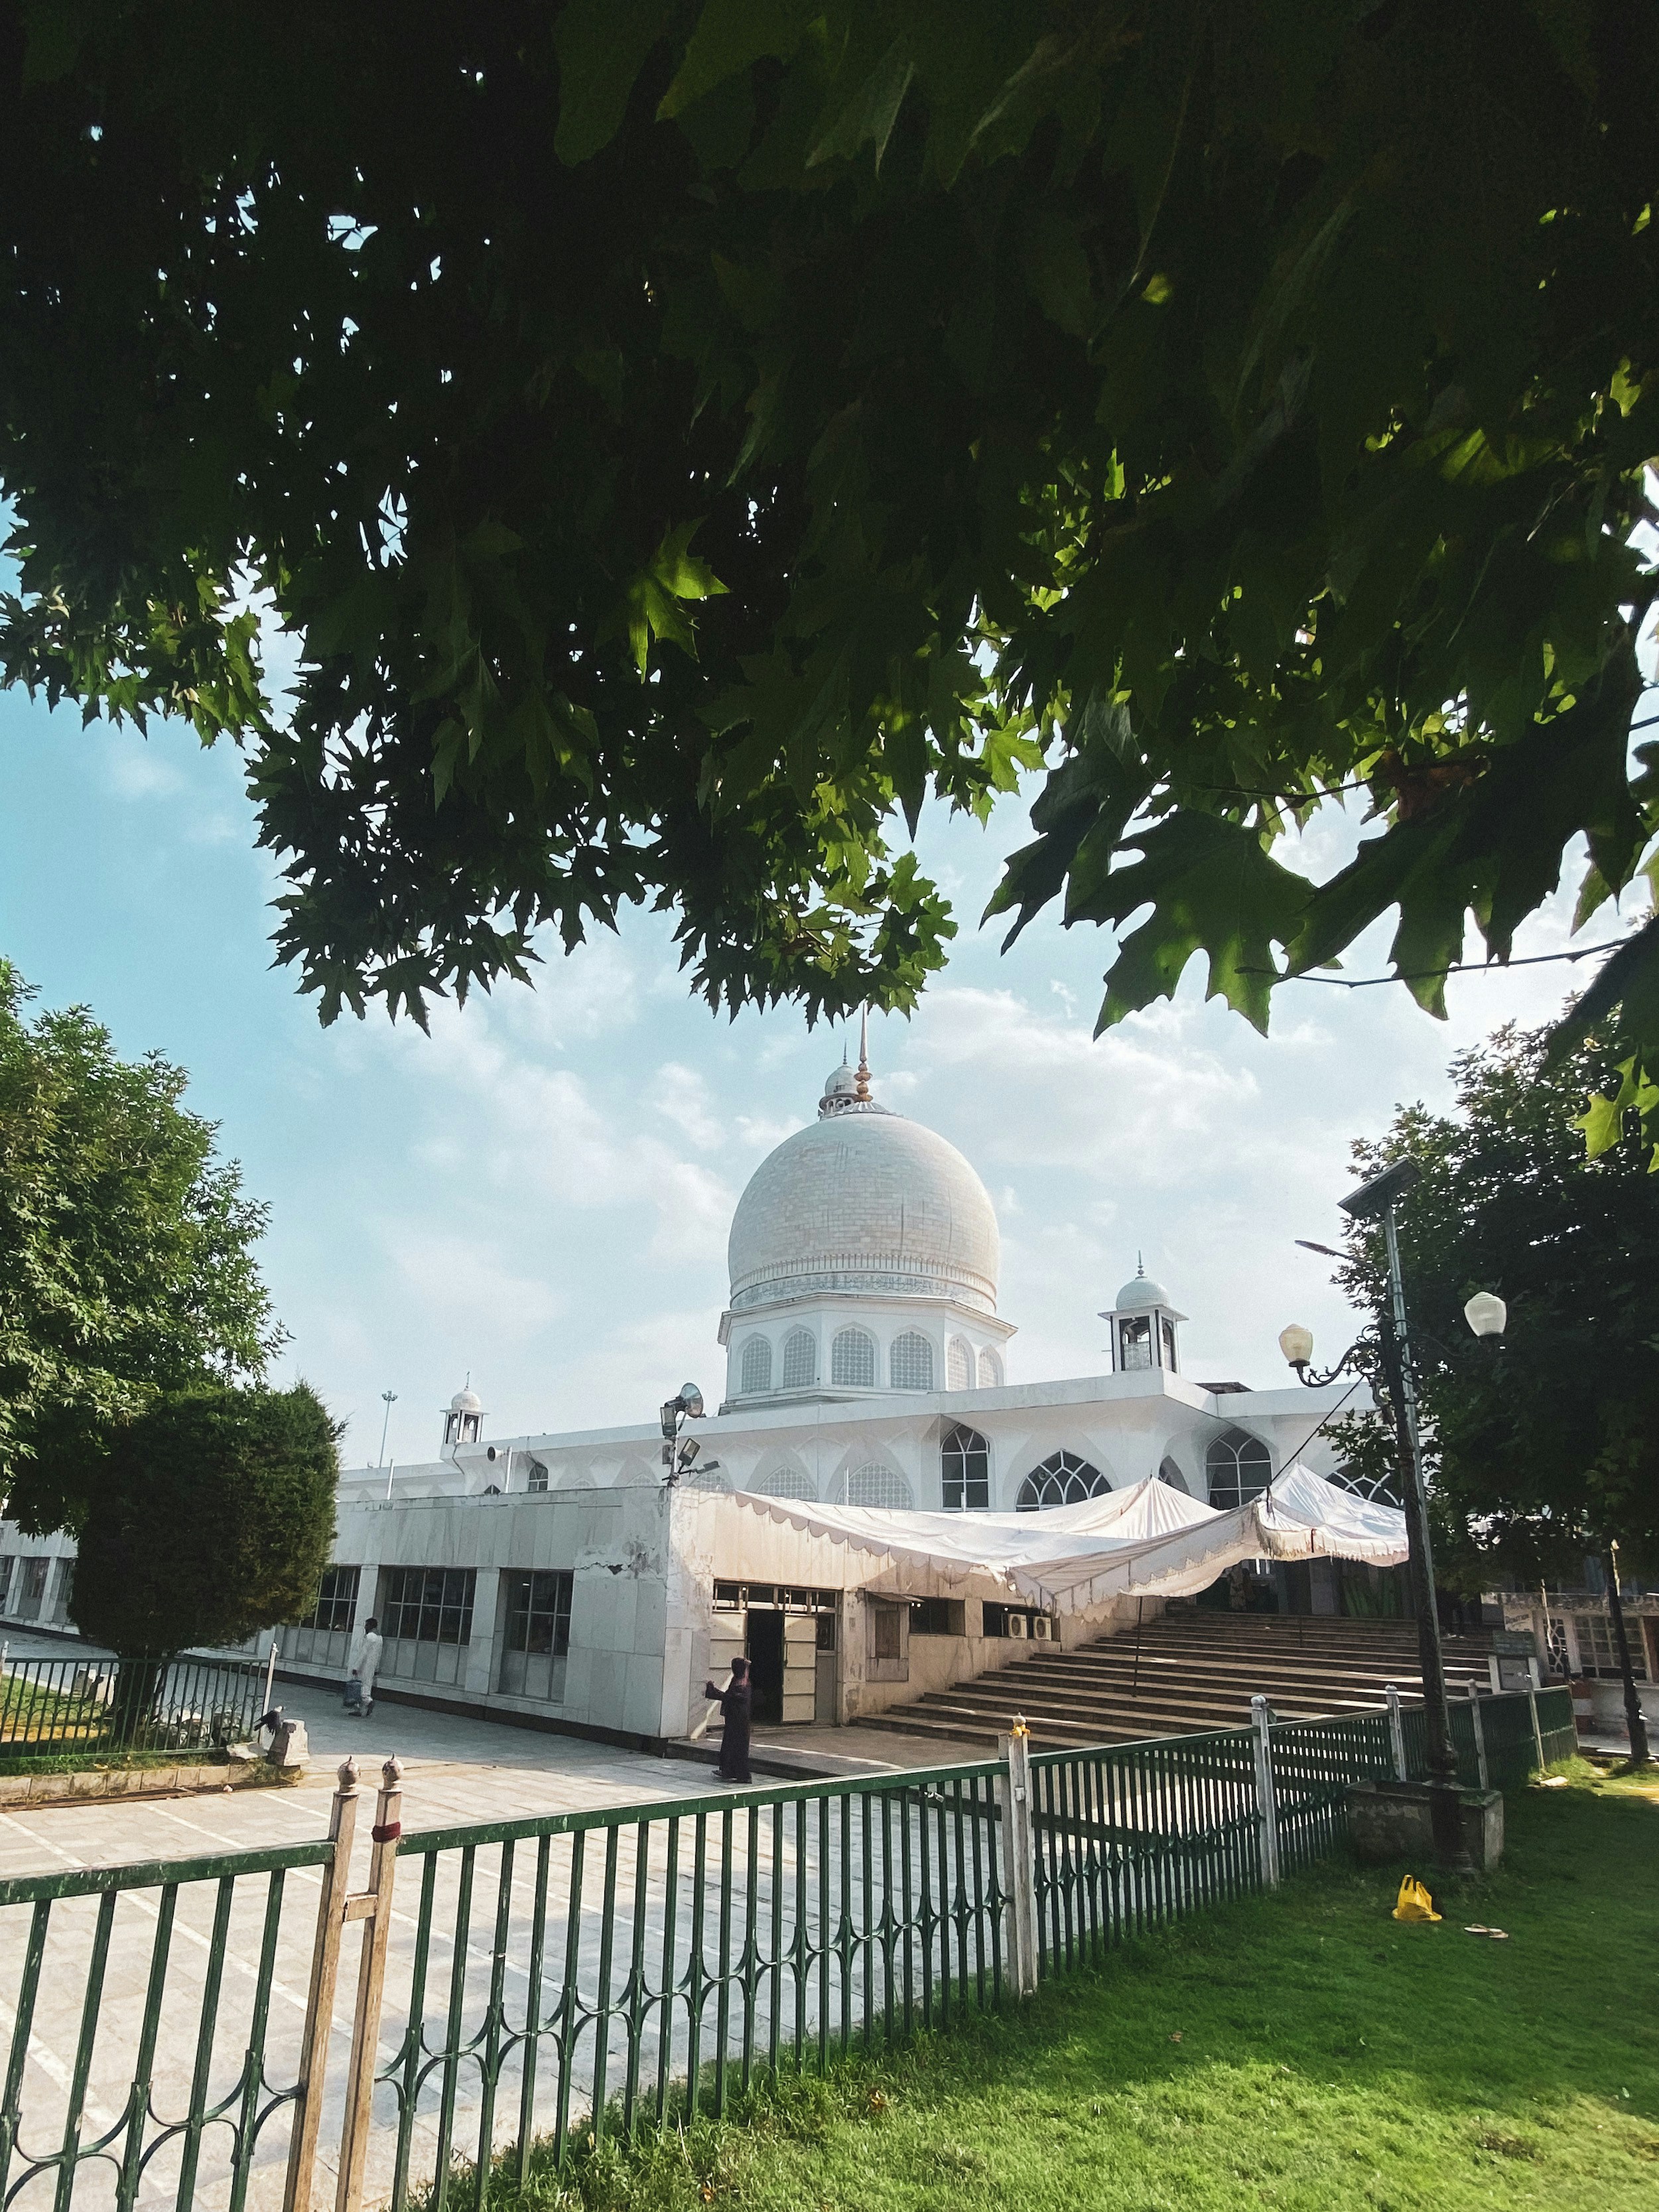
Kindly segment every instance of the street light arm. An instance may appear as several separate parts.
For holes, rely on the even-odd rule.
[[[1363,1337],[1355,1341],[1328,1370],[1316,1370],[1309,1361],[1300,1360],[1291,1363],[1299,1382],[1308,1388],[1327,1388],[1351,1367],[1359,1373],[1365,1372],[1360,1363],[1362,1353],[1375,1355],[1376,1346],[1370,1339]]]

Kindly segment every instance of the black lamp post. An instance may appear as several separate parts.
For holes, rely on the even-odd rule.
[[[1414,1382],[1395,1223],[1396,1202],[1421,1179],[1420,1165],[1409,1158],[1395,1164],[1340,1202],[1353,1221],[1382,1220],[1388,1254],[1389,1299],[1377,1315],[1377,1339],[1393,1418],[1418,1620],[1420,1672],[1425,1699],[1431,1808],[1437,1858],[1449,1870],[1467,1870],[1471,1864],[1464,1839],[1434,1579],[1431,1533],[1423,1474]],[[1280,1345],[1301,1380],[1311,1387],[1327,1382],[1354,1359],[1363,1347],[1357,1343],[1327,1375],[1316,1375],[1311,1367],[1311,1332],[1295,1325],[1281,1334]],[[1500,1334],[1507,1316],[1502,1300],[1482,1291],[1469,1301],[1465,1316],[1477,1336]]]

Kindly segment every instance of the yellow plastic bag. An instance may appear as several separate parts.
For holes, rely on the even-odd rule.
[[[1408,1875],[1402,1879],[1396,1905],[1391,1916],[1401,1922],[1438,1922],[1443,1917],[1434,1910],[1431,1893],[1417,1878]]]

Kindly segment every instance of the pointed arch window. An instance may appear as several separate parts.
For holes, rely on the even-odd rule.
[[[929,1391],[933,1388],[934,1363],[933,1345],[926,1336],[915,1330],[903,1332],[893,1340],[890,1353],[890,1379],[892,1389]]]
[[[946,1388],[953,1391],[970,1389],[973,1386],[974,1369],[972,1352],[968,1344],[959,1337],[952,1337],[948,1343],[946,1356]]]
[[[1391,1468],[1369,1476],[1349,1466],[1343,1466],[1332,1470],[1325,1479],[1335,1487],[1346,1490],[1364,1499],[1401,1510],[1401,1504],[1397,1476]]]
[[[781,1466],[759,1477],[746,1486],[758,1495],[805,1501],[815,1501],[817,1494],[816,1486],[809,1476],[798,1469]]]
[[[1109,1493],[1112,1484],[1096,1467],[1064,1449],[1050,1455],[1022,1480],[1015,1510],[1025,1512],[1076,1503]]]
[[[784,1341],[781,1367],[781,1388],[786,1390],[807,1389],[817,1382],[817,1344],[814,1336],[806,1329],[798,1328],[790,1332]]]
[[[874,1338],[861,1328],[850,1328],[841,1330],[835,1338],[832,1348],[831,1376],[833,1387],[874,1389],[876,1381],[876,1346]]]
[[[902,1474],[884,1463],[870,1462],[849,1471],[840,1486],[840,1502],[850,1506],[899,1510],[909,1509],[915,1504],[909,1484]]]
[[[941,1443],[941,1468],[944,1505],[947,1510],[989,1510],[989,1446],[984,1437],[967,1425],[957,1423],[946,1430]]]
[[[1269,1450],[1262,1440],[1233,1426],[1212,1440],[1206,1453],[1206,1467],[1211,1505],[1224,1510],[1237,1508],[1261,1496],[1272,1480],[1272,1466]]]
[[[749,1338],[744,1347],[741,1363],[740,1391],[744,1395],[769,1393],[772,1386],[772,1348],[769,1339],[758,1335]]]
[[[1004,1376],[1001,1361],[997,1352],[988,1347],[980,1351],[978,1357],[978,1385],[981,1389],[1003,1387]]]
[[[1172,1457],[1166,1455],[1161,1462],[1158,1470],[1158,1480],[1185,1493],[1187,1488],[1186,1480],[1178,1466]]]

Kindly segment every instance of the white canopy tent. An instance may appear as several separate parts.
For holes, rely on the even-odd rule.
[[[896,1569],[906,1560],[925,1565],[948,1581],[988,1577],[1006,1589],[1014,1601],[1060,1614],[1082,1613],[1121,1596],[1182,1596],[1206,1588],[1237,1561],[1262,1558],[1291,1560],[1332,1558],[1393,1566],[1408,1556],[1404,1515],[1332,1485],[1299,1462],[1283,1471],[1261,1498],[1232,1510],[1218,1510],[1156,1479],[1077,1504],[1016,1514],[951,1513],[830,1506],[743,1492],[732,1495],[737,1507],[833,1543],[884,1557]]]

